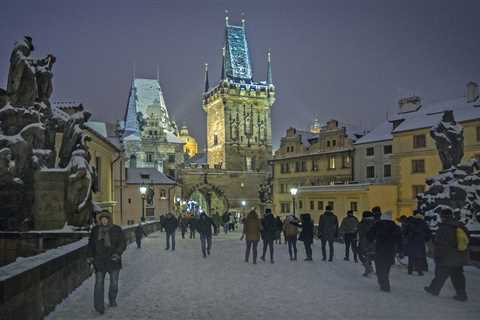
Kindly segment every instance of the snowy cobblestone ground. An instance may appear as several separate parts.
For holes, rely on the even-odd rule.
[[[337,244],[335,261],[331,263],[320,261],[320,249],[318,241],[313,247],[314,263],[304,262],[303,244],[299,243],[299,262],[290,262],[286,245],[276,245],[276,263],[247,264],[243,262],[244,244],[238,233],[214,237],[212,254],[207,260],[201,257],[199,238],[180,240],[177,233],[177,247],[175,252],[165,251],[164,233],[155,233],[146,238],[142,249],[137,249],[131,244],[124,256],[124,267],[120,274],[118,308],[108,308],[103,316],[94,313],[92,299],[94,279],[90,278],[51,313],[47,319],[223,319],[401,319],[480,319],[480,270],[472,267],[466,268],[467,288],[470,300],[466,303],[455,302],[451,297],[454,293],[449,281],[439,297],[433,297],[426,294],[422,289],[432,279],[432,271],[428,272],[424,277],[408,276],[402,266],[395,266],[392,271],[392,293],[384,293],[379,291],[374,277],[368,279],[361,276],[362,270],[361,265],[343,261],[343,246]]]

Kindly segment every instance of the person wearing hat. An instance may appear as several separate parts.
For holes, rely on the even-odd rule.
[[[97,216],[98,225],[94,226],[90,234],[87,251],[87,263],[93,264],[95,272],[94,302],[94,306],[97,312],[103,314],[105,310],[104,301],[104,282],[106,273],[109,273],[110,282],[109,291],[109,302],[111,307],[115,307],[118,290],[118,286],[119,272],[122,266],[121,257],[126,248],[126,240],[122,230],[119,226],[112,224],[112,219],[109,211],[101,211]]]
[[[364,211],[362,215],[362,219],[358,225],[358,239],[359,237],[358,246],[358,252],[359,258],[361,262],[364,267],[364,271],[363,276],[367,278],[369,274],[373,273],[373,269],[372,262],[374,258],[375,254],[375,243],[367,238],[368,233],[374,224],[374,219],[373,214],[369,211]]]
[[[434,246],[435,275],[429,286],[425,287],[425,291],[435,296],[438,296],[446,280],[450,277],[453,286],[456,292],[454,299],[462,302],[467,301],[466,284],[466,280],[463,271],[463,266],[467,264],[468,260],[468,234],[463,224],[455,220],[452,210],[448,208],[444,208],[440,213],[441,220],[433,242]]]

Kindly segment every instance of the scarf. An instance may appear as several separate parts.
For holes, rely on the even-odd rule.
[[[109,230],[110,232],[110,225],[105,225],[107,226],[100,226],[98,234],[98,239],[99,241],[103,240],[104,242],[104,246],[107,247],[111,247],[111,242]]]

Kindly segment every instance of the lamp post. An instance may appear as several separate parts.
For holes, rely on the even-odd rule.
[[[295,216],[296,210],[296,197],[295,197],[298,191],[299,190],[295,187],[294,187],[290,189],[290,192],[292,196],[293,208],[293,216]]]
[[[142,201],[142,217],[141,219],[143,223],[145,220],[145,196],[147,191],[147,187],[145,185],[141,185],[139,189],[141,195]]]

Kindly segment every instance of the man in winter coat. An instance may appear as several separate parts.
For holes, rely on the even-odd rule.
[[[401,245],[401,229],[393,222],[386,217],[382,220],[375,221],[372,227],[367,234],[368,241],[375,241],[375,267],[379,286],[381,291],[390,292],[390,287],[389,274],[391,266],[395,263],[395,256]],[[375,219],[379,217],[378,216],[373,218]]]
[[[297,218],[292,215],[290,215],[286,217],[286,218],[283,225],[283,230],[288,245],[288,249],[291,262],[292,261],[296,261],[297,259],[297,247],[296,242],[297,244],[298,228],[299,222]]]
[[[358,261],[357,256],[357,240],[358,224],[359,224],[358,220],[354,215],[352,210],[348,210],[346,217],[342,221],[340,228],[340,232],[343,236],[345,244],[345,256],[344,260],[349,261],[349,256],[350,246],[352,249],[353,255],[355,263],[359,262]]]
[[[166,250],[170,250],[170,239],[171,241],[171,250],[174,251],[175,249],[175,234],[178,224],[176,217],[170,212],[165,216],[164,223],[166,234]]]
[[[373,272],[372,262],[374,258],[375,254],[375,243],[367,238],[368,233],[374,224],[374,219],[373,214],[369,211],[364,211],[362,215],[362,219],[358,226],[358,236],[359,240],[358,247],[358,251],[359,257],[361,262],[364,267],[364,271],[363,276],[366,277]]]
[[[426,249],[425,244],[431,237],[431,232],[424,219],[423,215],[416,211],[413,216],[407,219],[407,221],[403,229],[406,248],[404,252],[408,255],[408,274],[412,274],[414,270],[420,275],[423,275],[423,271],[427,271]]]
[[[312,250],[311,246],[313,242],[314,232],[314,226],[310,214],[306,213],[305,214],[301,214],[300,219],[301,217],[301,227],[302,229],[299,236],[299,241],[303,241],[306,253],[306,258],[303,260],[307,261],[311,261],[313,260],[312,255]]]
[[[321,239],[322,251],[322,260],[325,261],[326,259],[326,245],[328,241],[329,247],[329,260],[327,261],[332,261],[334,256],[334,244],[333,246],[334,241],[338,236],[338,220],[336,216],[332,211],[332,207],[327,205],[325,213],[320,216],[318,225],[319,237]]]
[[[179,219],[179,225],[181,229],[181,233],[182,239],[185,239],[185,235],[187,231],[188,227],[188,219],[186,215],[182,215]]]
[[[253,264],[256,264],[258,243],[260,239],[261,228],[261,223],[255,210],[252,210],[248,215],[244,222],[243,227],[243,233],[246,239],[245,263],[246,261],[248,264],[251,248],[252,252]]]
[[[467,301],[466,282],[462,267],[468,263],[468,247],[461,251],[459,247],[459,236],[463,231],[463,235],[468,237],[465,227],[459,222],[454,219],[452,210],[447,208],[441,211],[441,222],[437,231],[433,242],[434,246],[435,276],[429,286],[424,290],[433,295],[438,296],[446,280],[450,277],[453,286],[456,292],[454,299],[461,301]]]
[[[109,291],[109,302],[111,307],[117,306],[116,299],[118,291],[118,286],[119,272],[122,266],[121,257],[126,248],[126,241],[122,230],[118,225],[112,225],[110,213],[105,210],[96,216],[100,223],[94,227],[90,234],[87,251],[87,262],[94,265],[95,272],[94,305],[97,312],[103,314],[105,310],[104,303],[104,282],[106,273],[109,273],[110,282]]]
[[[206,258],[208,253],[209,256],[210,254],[212,243],[212,230],[215,226],[213,221],[205,212],[201,212],[200,216],[196,222],[197,226],[196,227],[198,232],[199,232],[203,257]]]
[[[270,250],[270,261],[273,265],[274,261],[274,242],[276,234],[277,229],[277,225],[276,220],[272,214],[271,209],[267,208],[265,211],[265,215],[262,221],[262,226],[263,232],[262,230],[263,242],[263,253],[261,259],[263,261],[265,261],[266,252],[268,246]]]
[[[188,225],[190,233],[190,239],[195,239],[196,233],[196,225],[197,219],[195,216],[191,215],[189,215]]]
[[[137,247],[137,248],[141,248],[141,243],[143,236],[147,237],[147,235],[144,230],[143,227],[141,220],[135,230],[135,236]]]
[[[230,214],[229,212],[225,212],[222,217],[224,232],[226,234],[227,234],[229,230]]]

